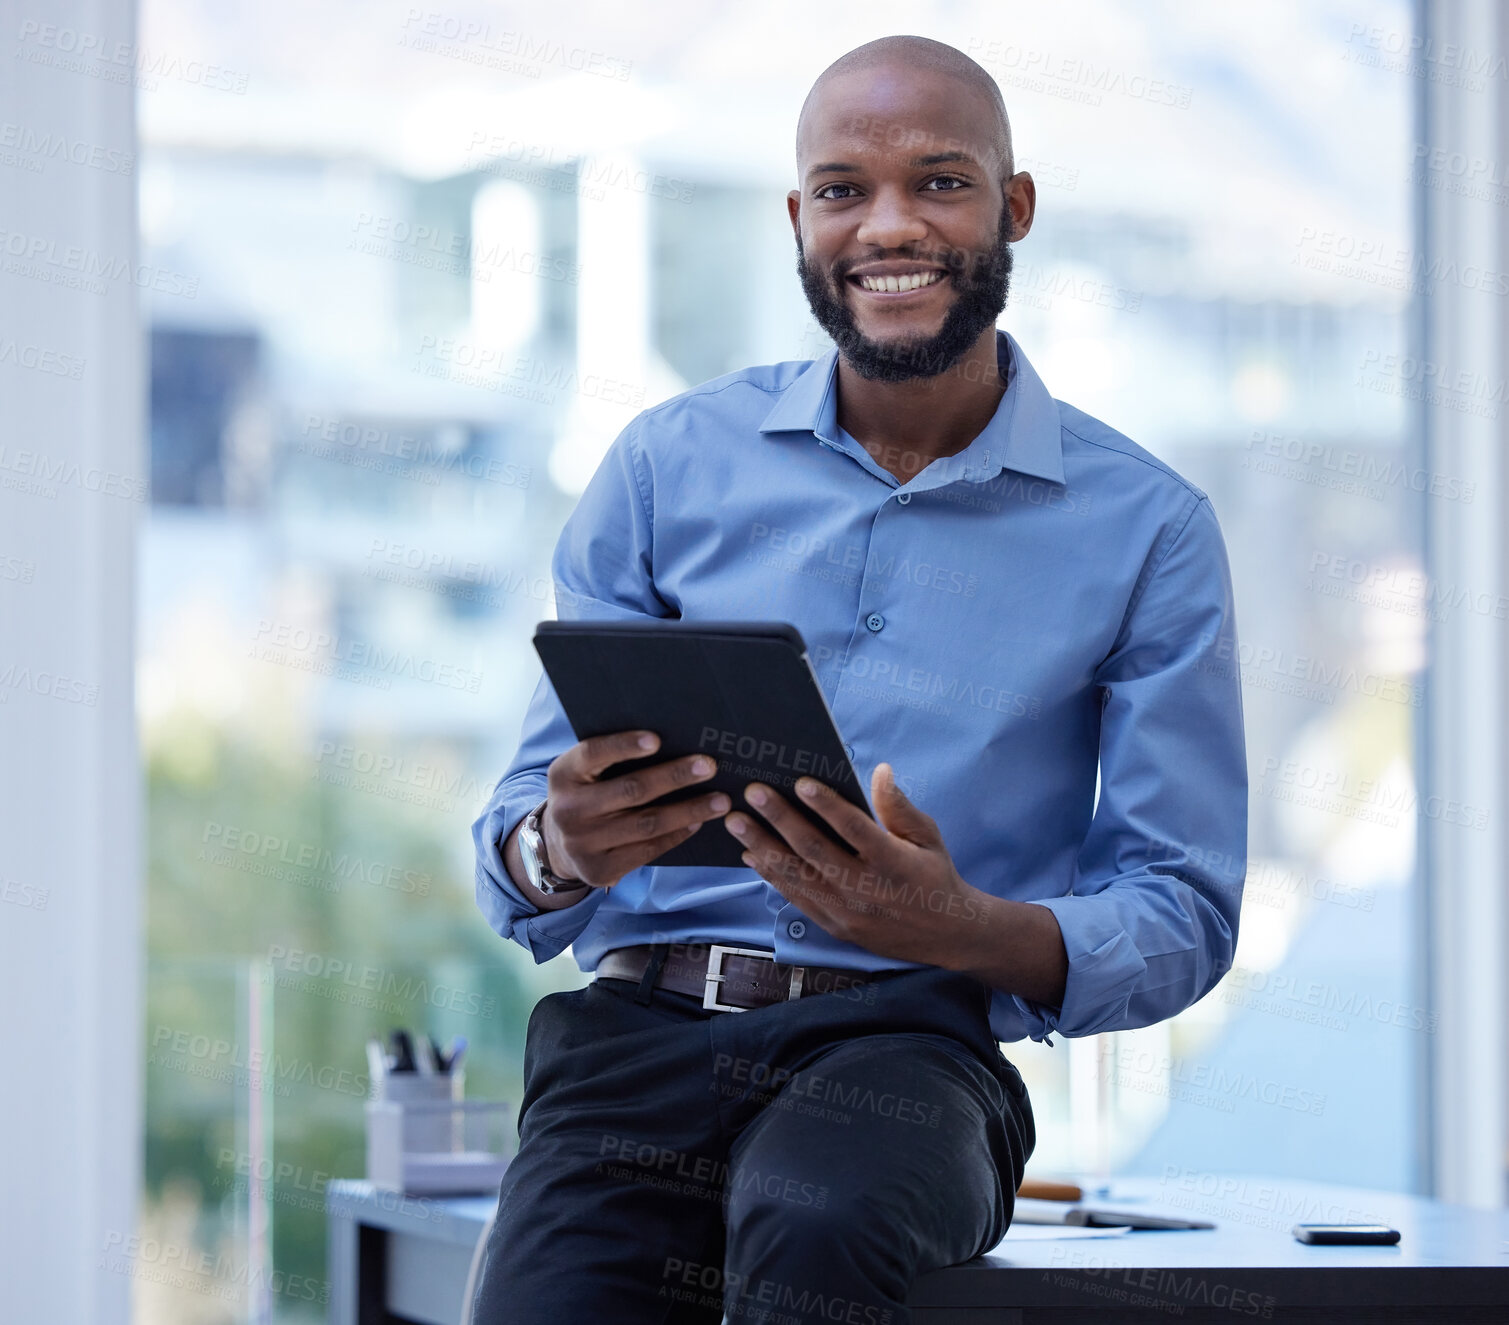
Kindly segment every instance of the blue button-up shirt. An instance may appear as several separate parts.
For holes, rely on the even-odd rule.
[[[900,788],[937,822],[960,875],[976,889],[1051,909],[1063,933],[1069,969],[1061,1008],[997,991],[990,1018],[999,1040],[1076,1036],[1155,1024],[1202,998],[1232,965],[1246,862],[1247,777],[1231,581],[1222,534],[1206,494],[1124,435],[1050,395],[1013,337],[998,331],[998,355],[1009,384],[990,423],[966,448],[901,482],[837,425],[837,354],[752,368],[715,379],[641,413],[617,437],[560,534],[552,565],[561,619],[681,618],[785,620],[797,625],[863,785],[879,762],[892,762]],[[615,946],[666,941],[722,942],[773,950],[778,962],[869,969],[914,966],[836,939],[750,869],[644,866],[564,909],[539,913],[511,880],[499,850],[508,833],[545,795],[548,763],[577,740],[543,673],[524,721],[520,748],[475,825],[478,903],[493,928],[547,961],[569,945],[584,972]]]

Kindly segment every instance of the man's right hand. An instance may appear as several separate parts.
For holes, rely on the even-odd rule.
[[[664,805],[648,805],[667,793],[708,779],[716,772],[716,761],[708,755],[691,755],[640,768],[604,779],[602,773],[615,764],[645,757],[659,747],[658,736],[650,732],[630,731],[586,739],[563,752],[549,765],[547,803],[540,825],[551,870],[559,878],[581,880],[595,887],[610,887],[624,876],[689,838],[703,823],[726,813],[731,807],[730,797],[720,791]]]

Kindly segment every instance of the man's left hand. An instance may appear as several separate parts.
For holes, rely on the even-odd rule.
[[[956,870],[934,819],[916,807],[897,786],[890,765],[882,763],[873,771],[871,800],[879,818],[878,823],[825,785],[809,777],[799,778],[795,788],[802,801],[856,851],[852,856],[816,828],[799,810],[767,784],[751,782],[744,795],[770,826],[748,814],[733,810],[723,818],[726,826],[746,848],[743,860],[828,933],[884,957],[942,966],[958,955],[960,928],[984,922],[989,896],[965,882]]]

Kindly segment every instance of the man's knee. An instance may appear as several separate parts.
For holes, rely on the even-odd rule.
[[[908,1239],[904,1215],[866,1197],[857,1184],[845,1184],[842,1190],[808,1181],[746,1172],[731,1174],[725,1212],[730,1265],[743,1260],[764,1261],[778,1249],[783,1260],[790,1256],[820,1262],[842,1248],[849,1257],[864,1249],[889,1255]]]

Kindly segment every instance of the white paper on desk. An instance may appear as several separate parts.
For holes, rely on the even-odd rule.
[[[1064,1226],[1069,1214],[1076,1207],[1076,1203],[1018,1196],[1015,1201],[1012,1216],[1013,1226],[1017,1224],[1051,1225]]]
[[[1017,1242],[1123,1236],[1131,1231],[1130,1226],[1105,1227],[1039,1224],[1032,1223],[1018,1224],[1012,1223],[1002,1240],[1002,1244]]]

